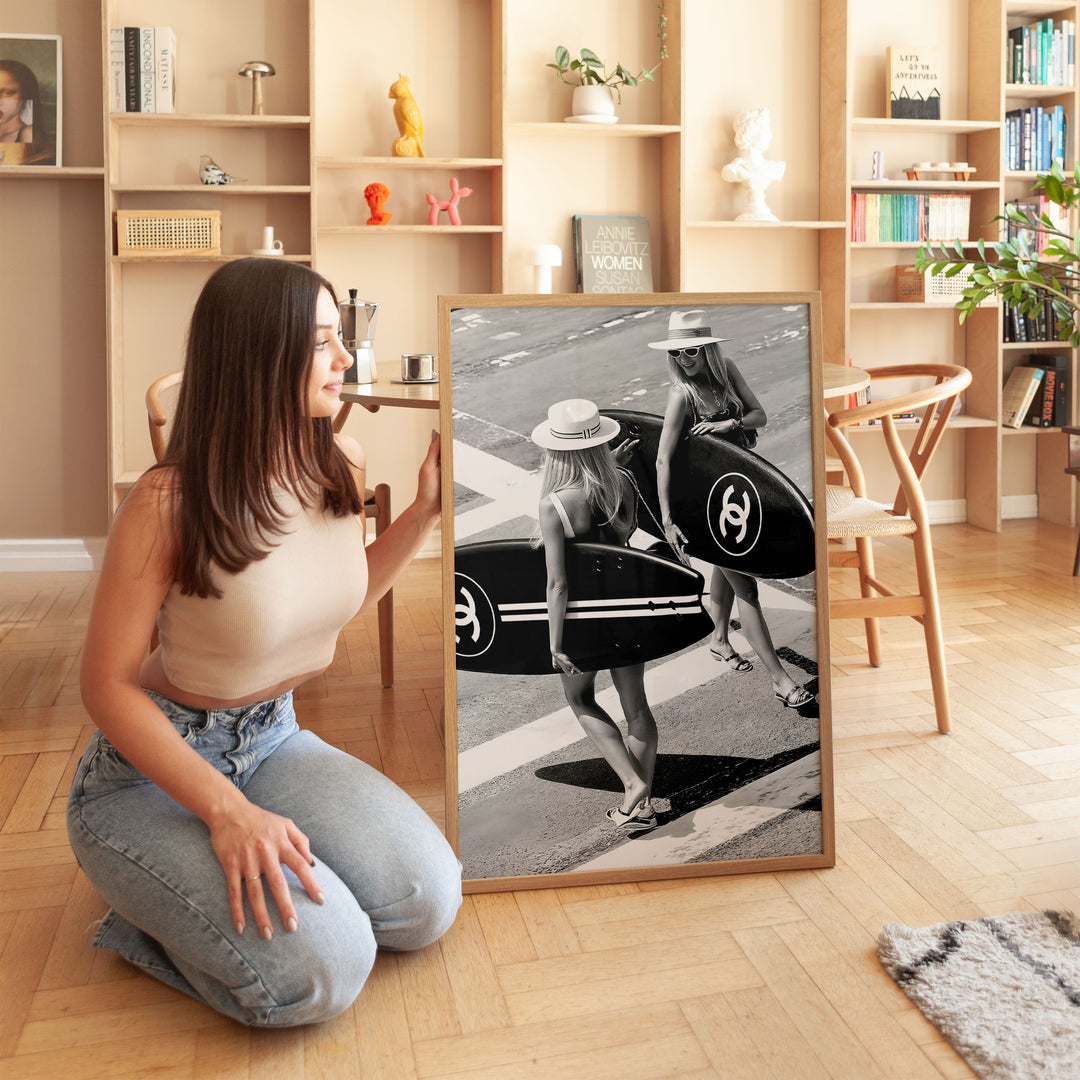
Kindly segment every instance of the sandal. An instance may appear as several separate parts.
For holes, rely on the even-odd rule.
[[[715,660],[725,663],[732,670],[736,672],[748,672],[753,670],[753,664],[734,650],[728,655],[722,654],[719,650],[711,646],[709,650]]]
[[[796,686],[785,696],[778,691],[774,691],[774,695],[779,702],[786,708],[795,709],[808,704],[814,700],[814,696],[803,687]]]

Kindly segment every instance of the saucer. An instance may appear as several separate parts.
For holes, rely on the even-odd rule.
[[[617,116],[596,114],[586,114],[582,115],[576,115],[564,118],[564,122],[571,123],[617,124],[619,119]]]
[[[252,254],[265,257],[278,256],[284,255],[284,251],[281,249],[254,249]]]

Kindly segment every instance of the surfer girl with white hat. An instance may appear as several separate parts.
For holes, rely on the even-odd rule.
[[[702,310],[671,312],[666,339],[648,344],[650,348],[666,351],[671,380],[656,462],[658,496],[665,538],[684,562],[687,539],[671,515],[671,466],[677,445],[684,436],[716,435],[749,450],[756,445],[757,431],[766,425],[767,415],[737,367],[725,358],[719,344],[730,339],[714,336]],[[737,672],[751,672],[753,664],[734,650],[729,641],[729,622],[734,598],[738,597],[742,629],[771,676],[776,699],[786,708],[797,708],[811,702],[814,696],[794,682],[780,663],[761,609],[756,579],[745,573],[714,565],[707,607],[716,627],[709,649],[714,658]]]
[[[532,441],[546,451],[539,509],[540,541],[544,545],[547,574],[546,594],[552,667],[559,672],[566,698],[584,731],[623,783],[623,803],[606,811],[607,818],[618,828],[652,827],[657,821],[649,800],[657,752],[658,732],[644,689],[644,663],[635,663],[609,671],[627,722],[628,734],[625,740],[615,722],[595,700],[596,671],[582,671],[564,651],[562,640],[568,597],[566,546],[573,543],[594,542],[624,546],[636,528],[636,494],[630,477],[617,466],[632,453],[637,440],[629,437],[612,450],[610,444],[621,431],[618,422],[600,415],[596,404],[584,399],[568,399],[551,405],[547,419],[532,431]]]

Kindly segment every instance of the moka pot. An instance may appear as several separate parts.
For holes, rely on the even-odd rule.
[[[343,345],[353,358],[353,364],[343,377],[346,383],[366,384],[376,381],[377,377],[373,345],[378,303],[357,299],[357,289],[350,288],[349,299],[339,304]]]

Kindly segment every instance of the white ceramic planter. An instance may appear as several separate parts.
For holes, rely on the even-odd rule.
[[[615,115],[615,104],[611,88],[603,85],[592,84],[574,87],[572,98],[572,114],[580,122],[616,123],[618,119]]]

